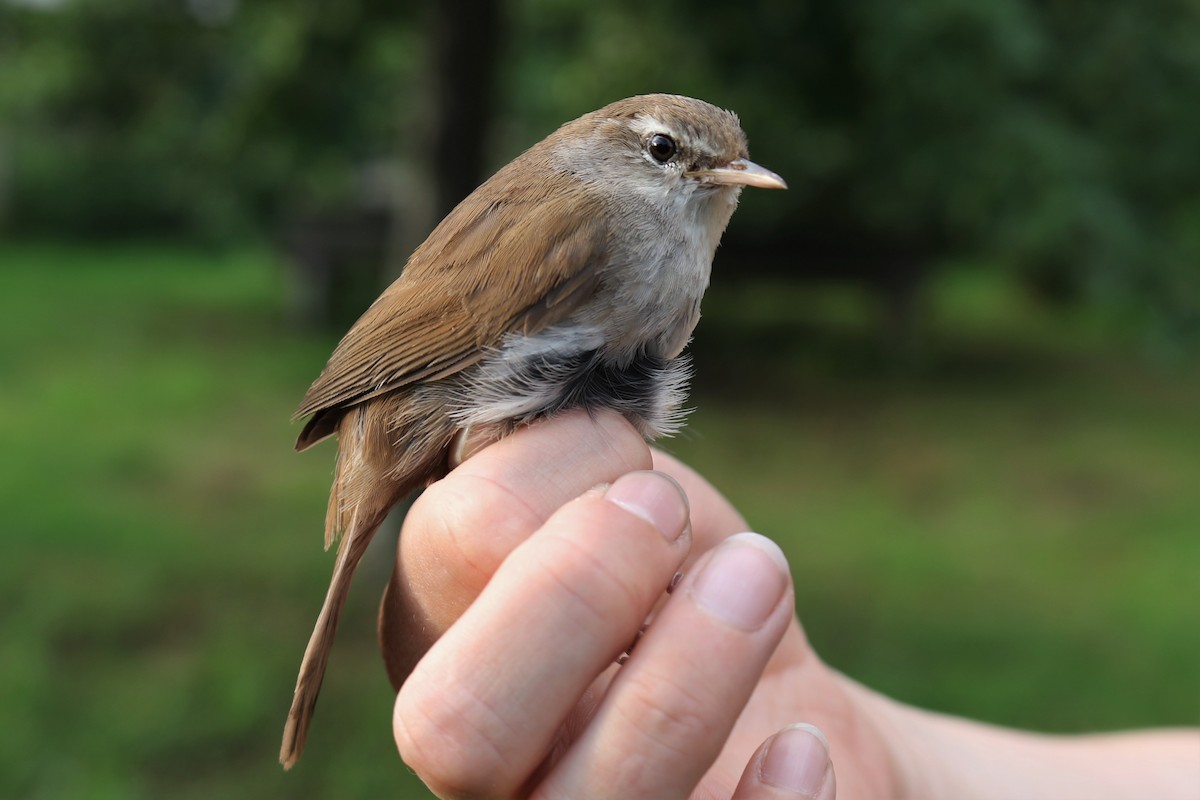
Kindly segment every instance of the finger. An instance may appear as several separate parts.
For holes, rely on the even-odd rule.
[[[688,496],[692,511],[693,537],[693,557],[697,557],[702,553],[715,546],[722,540],[736,533],[749,530],[749,526],[728,500],[701,475],[690,467],[674,457],[654,448],[652,453],[654,469],[669,474],[679,482]]]
[[[647,448],[638,433],[620,415],[606,411],[592,416],[582,412],[569,412],[520,430],[480,452],[430,488],[416,502],[405,523],[401,545],[406,575],[418,591],[430,581],[440,604],[446,603],[446,578],[454,578],[465,591],[467,603],[472,600],[506,555],[548,519],[558,507],[598,484],[611,482],[628,471],[651,468]]]
[[[393,686],[397,689],[421,655],[478,594],[504,557],[548,519],[555,509],[597,484],[609,483],[628,471],[650,468],[650,456],[643,439],[621,415],[609,411],[591,415],[581,411],[565,413],[523,429],[481,451],[423,493],[407,515],[400,540],[396,565],[381,605],[379,625],[381,646]]]
[[[590,492],[565,506],[507,558],[479,597],[421,661],[398,695],[394,719],[395,736],[402,757],[435,792],[452,796],[505,796],[517,790],[544,759],[562,724],[592,682],[628,644],[648,610],[688,551],[687,503],[674,480],[655,472],[634,472],[619,479],[604,493]]]
[[[834,800],[836,793],[836,783],[825,737],[819,729],[811,725],[802,723],[788,727],[769,738],[753,755],[731,800],[780,800],[802,798],[809,800]]]
[[[685,572],[693,569],[693,562],[728,537],[750,529],[745,520],[724,495],[713,486],[699,473],[673,456],[656,449],[651,449],[654,468],[672,476],[680,483],[689,498],[693,540],[691,553],[683,568]],[[772,662],[795,663],[809,658],[812,651],[798,623],[786,633],[783,641],[772,656]],[[773,726],[756,734],[750,741],[756,742]],[[734,769],[740,768],[742,762],[739,758]]]
[[[613,682],[586,731],[547,778],[538,797],[687,797],[715,760],[792,617],[792,592],[786,561],[776,545],[758,534],[743,534],[728,539],[704,557],[674,593]]]

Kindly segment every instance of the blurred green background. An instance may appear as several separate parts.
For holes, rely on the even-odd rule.
[[[374,647],[374,607],[387,570],[386,540],[364,566],[349,604],[305,759],[288,775],[274,761],[297,666],[332,563],[319,544],[333,448],[295,457],[288,416],[341,333],[445,211],[491,171],[562,122],[617,98],[653,90],[691,94],[739,111],[756,159],[789,179],[788,193],[748,193],[722,245],[693,352],[698,369],[690,427],[665,447],[699,468],[790,555],[801,616],[818,651],[839,670],[906,702],[995,722],[1057,732],[1200,722],[1200,152],[1200,7],[1188,0],[1136,4],[1099,0],[912,0],[905,2],[584,3],[579,0],[291,3],[280,0],[0,0],[0,501],[7,529],[0,550],[0,797],[43,798],[425,796],[390,744],[390,693]]]

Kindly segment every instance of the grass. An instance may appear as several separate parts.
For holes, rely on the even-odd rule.
[[[307,756],[291,775],[280,772],[274,757],[300,654],[327,580],[330,561],[318,545],[332,452],[294,456],[288,415],[334,343],[291,331],[283,316],[284,275],[264,252],[203,253],[168,246],[0,246],[0,364],[0,494],[7,530],[0,547],[0,797],[42,798],[425,796],[390,745],[390,693],[374,647],[373,614],[387,554],[368,564],[352,595]],[[697,340],[697,410],[684,437],[667,444],[723,488],[759,530],[778,539],[790,555],[803,623],[822,655],[841,670],[903,700],[998,722],[1059,731],[1197,722],[1200,661],[1200,375],[1187,365],[1149,367],[1084,321],[1043,314],[996,282],[969,276],[945,281],[930,302],[930,336],[917,367],[897,374],[877,367],[863,298],[850,291],[716,286]]]

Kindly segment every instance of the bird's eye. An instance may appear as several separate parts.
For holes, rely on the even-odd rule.
[[[655,134],[649,139],[647,147],[649,152],[654,159],[660,163],[665,163],[671,159],[677,152],[677,146],[674,140],[669,136],[662,134]]]

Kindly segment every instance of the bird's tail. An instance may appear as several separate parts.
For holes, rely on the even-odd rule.
[[[445,445],[440,450],[424,436],[421,442],[397,442],[397,429],[404,430],[415,410],[398,398],[384,398],[349,409],[338,425],[339,454],[326,517],[326,548],[342,534],[328,591],[301,663],[292,704],[284,728],[279,761],[289,770],[302,754],[338,624],[356,567],[377,529],[397,502],[444,471]],[[444,430],[433,434],[448,441],[454,430],[447,420]],[[426,434],[433,421],[426,417],[423,421]]]
[[[331,581],[322,607],[302,660],[292,703],[285,725],[280,753],[280,760],[285,769],[291,769],[302,753],[328,661],[340,615],[346,600],[354,571],[375,532],[387,515],[387,508],[363,517],[345,533],[339,545]]]

